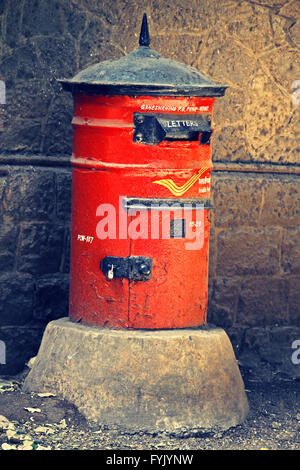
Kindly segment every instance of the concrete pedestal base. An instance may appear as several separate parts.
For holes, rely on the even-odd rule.
[[[248,412],[248,405],[244,390],[244,386],[229,339],[225,332],[221,328],[203,329],[188,329],[152,331],[146,330],[113,330],[88,326],[71,322],[68,318],[64,318],[52,322],[47,325],[37,357],[24,383],[24,391],[52,392],[66,399],[77,407],[89,421],[112,428],[117,427],[128,431],[161,432],[175,433],[180,435],[201,432],[227,429],[243,422]]]

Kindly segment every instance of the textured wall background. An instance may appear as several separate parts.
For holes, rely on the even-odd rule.
[[[215,80],[231,85],[224,98],[217,100],[215,107],[213,149],[214,164],[211,245],[209,321],[227,329],[243,370],[270,380],[282,376],[300,376],[300,370],[290,361],[292,340],[300,338],[300,167],[299,163],[300,105],[292,101],[293,83],[300,78],[300,0],[188,0],[110,1],[102,0],[0,0],[0,79],[6,83],[6,105],[0,105],[0,303],[0,339],[7,344],[7,365],[0,365],[0,374],[19,372],[28,358],[36,353],[46,323],[51,319],[66,315],[68,306],[69,232],[71,189],[71,173],[67,162],[72,150],[72,99],[56,82],[57,78],[70,77],[90,64],[130,52],[137,47],[142,13],[147,12],[150,26],[151,46],[163,55],[198,68]]]
[[[7,86],[7,106],[1,109],[1,150],[7,152],[26,152],[53,155],[70,153],[72,144],[71,118],[72,112],[71,97],[62,92],[55,79],[63,77],[70,77],[83,68],[98,61],[123,55],[137,47],[141,18],[144,11],[148,11],[153,48],[163,55],[196,67],[213,78],[231,85],[224,98],[217,103],[215,117],[214,159],[236,161],[266,161],[290,163],[299,163],[299,140],[300,136],[299,109],[291,104],[292,83],[300,77],[299,51],[300,35],[300,0],[241,1],[235,0],[187,0],[165,2],[158,0],[143,1],[119,0],[113,2],[93,0],[0,0],[1,26],[0,73]]]

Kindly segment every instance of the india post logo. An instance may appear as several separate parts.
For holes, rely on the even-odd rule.
[[[153,184],[157,184],[161,185],[165,187],[175,196],[181,196],[187,192],[195,183],[203,173],[209,169],[210,168],[204,167],[203,167],[194,175],[183,185],[182,186],[178,186],[172,179],[165,179],[154,181]]]

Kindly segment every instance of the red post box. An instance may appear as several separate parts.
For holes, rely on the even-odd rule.
[[[150,48],[147,20],[144,14],[138,49],[119,59],[104,61],[85,69],[70,80],[61,80],[64,89],[73,92],[74,100],[72,175],[73,173],[70,284],[70,319],[87,324],[117,328],[135,328],[156,329],[194,327],[206,324],[208,277],[210,193],[212,116],[215,97],[224,95],[227,86],[215,83],[196,69],[162,57]]]
[[[227,429],[243,422],[248,412],[248,405],[236,359],[228,337],[222,328],[205,328],[207,305],[211,155],[212,113],[215,98],[224,94],[226,87],[215,83],[193,68],[162,57],[150,48],[147,21],[144,15],[139,48],[121,59],[105,61],[81,72],[72,79],[62,81],[63,87],[74,94],[74,137],[72,161],[73,186],[71,242],[70,304],[69,317],[48,323],[37,358],[25,381],[24,388],[28,391],[50,391],[73,403],[86,418],[94,423],[132,432],[164,432],[180,436]]]

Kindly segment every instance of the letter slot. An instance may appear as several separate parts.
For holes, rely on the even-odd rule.
[[[211,119],[209,114],[194,115],[183,115],[155,114],[149,113],[145,114],[139,113],[134,113],[134,129],[135,127],[133,138],[134,142],[152,145],[158,144],[165,140],[168,141],[198,141],[200,137],[200,145],[209,145],[212,132],[211,123]]]

